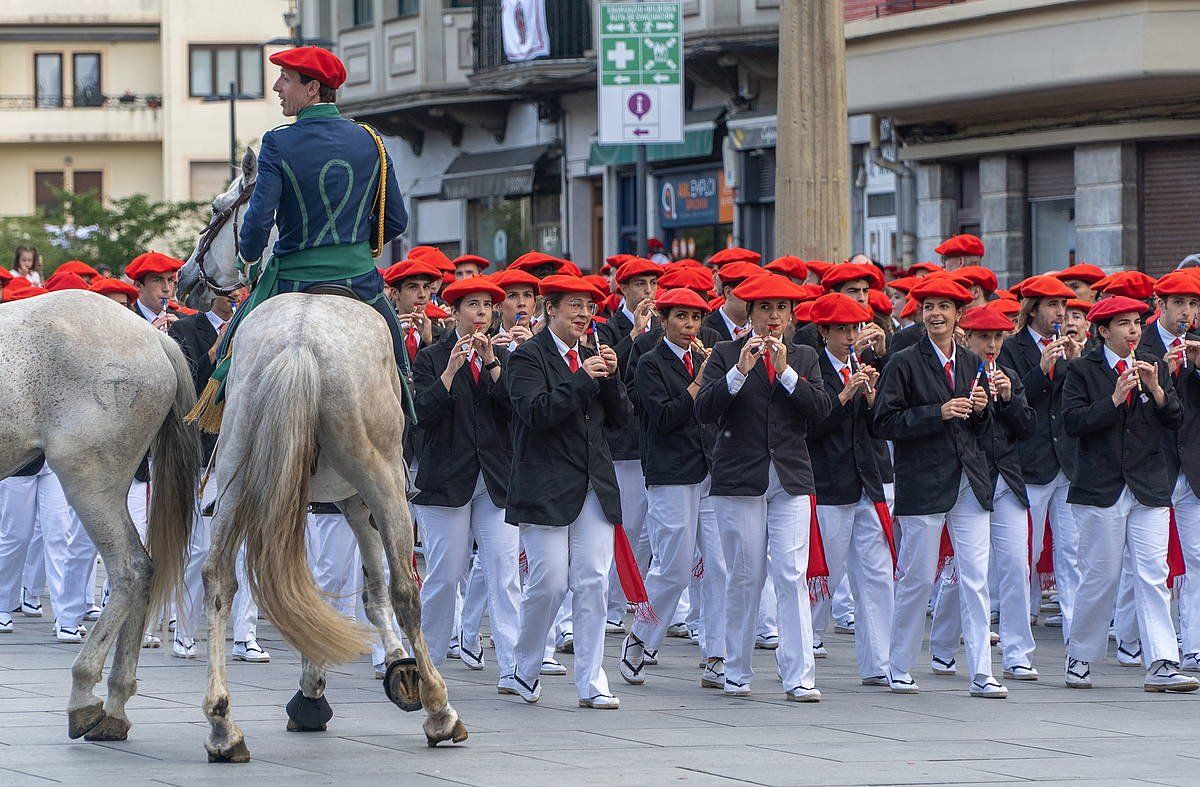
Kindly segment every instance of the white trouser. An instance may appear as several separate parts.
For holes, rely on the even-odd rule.
[[[658,613],[657,623],[635,621],[632,627],[633,634],[644,643],[647,650],[658,651],[670,622],[677,620],[674,613],[691,578],[696,552],[701,484],[686,485],[656,485],[647,488],[647,514],[645,527],[650,533],[653,558],[645,583],[650,604]]]
[[[146,546],[148,528],[149,483],[134,479],[127,494],[127,508],[142,545]],[[158,622],[160,610],[149,610],[147,616],[147,633],[151,632]],[[102,602],[101,607],[107,606],[110,594],[109,578],[107,576],[103,584]]]
[[[864,495],[857,503],[842,505],[817,505],[817,514],[829,576],[829,587],[839,587],[844,579],[849,582],[859,611],[855,621],[855,649],[860,678],[883,676],[888,674],[891,626],[894,602],[893,567],[890,549],[873,502]],[[829,622],[831,614],[831,598],[822,598],[815,603],[812,610],[814,638],[819,641]]]
[[[1036,571],[1036,566],[1042,555],[1047,514],[1050,519],[1054,540],[1058,541],[1059,531],[1058,512],[1055,507],[1056,498],[1061,497],[1064,501],[1070,483],[1061,470],[1048,484],[1038,485],[1027,484],[1026,489],[1030,503],[1030,517],[1032,524],[1032,533],[1031,540],[1033,569],[1030,578],[1030,602],[1029,613],[1036,616],[1040,612],[1041,594],[1040,579]],[[1057,581],[1058,567],[1056,562],[1055,571]],[[1060,588],[1059,592],[1060,604],[1062,594]]]
[[[1128,560],[1133,571],[1135,604],[1145,662],[1149,664],[1159,660],[1178,661],[1178,651],[1170,608],[1170,595],[1166,586],[1169,509],[1165,507],[1146,507],[1138,502],[1127,486],[1112,507],[1074,505],[1080,533],[1079,552],[1082,577],[1075,603],[1072,635],[1068,647],[1068,656],[1087,662],[1099,661],[1106,655],[1108,626],[1123,564]]]
[[[573,606],[572,602],[573,594],[568,590],[556,614],[551,635],[564,635],[569,633],[573,635]]]
[[[696,609],[699,606],[691,604],[690,589],[692,583],[690,575],[688,584],[684,589],[674,610],[668,617],[672,625],[678,623],[683,623],[696,616]],[[652,555],[652,566],[654,559]]]
[[[47,464],[36,477],[36,487],[27,489],[23,505],[27,516],[35,515],[42,528],[46,560],[46,576],[50,599],[59,626],[71,627],[78,626],[87,610],[87,583],[91,579],[98,552],[79,518],[67,502],[60,481]]]
[[[512,674],[514,667],[514,650],[518,626],[520,588],[518,572],[519,530],[504,521],[504,511],[494,505],[480,473],[471,499],[465,505],[457,507],[415,505],[421,520],[427,573],[421,591],[421,627],[433,662],[437,666],[444,661],[453,631],[455,606],[459,587],[467,576],[472,554],[472,539],[478,546],[479,558],[482,562],[491,614],[490,625],[501,676]]]
[[[29,541],[25,559],[22,585],[31,597],[37,598],[44,594],[46,587],[45,556],[44,541],[40,525],[35,521],[32,537]]]
[[[647,493],[643,471],[639,460],[620,460],[613,462],[614,469],[620,493],[622,516],[622,524],[640,570],[644,572],[649,563],[648,540],[642,536],[647,513]],[[607,619],[620,622],[624,617],[626,601],[614,564],[610,571],[608,586]]]
[[[778,612],[778,603],[774,583],[765,583],[760,593],[755,618],[755,630],[756,636],[765,637],[779,637]]]
[[[1122,566],[1114,608],[1112,612],[1113,628],[1119,644],[1125,643],[1131,646],[1140,641],[1139,625],[1137,616],[1135,587],[1136,581],[1130,550],[1126,547],[1122,561]]]
[[[726,654],[726,603],[728,596],[728,571],[713,499],[710,494],[711,479],[707,478],[703,481],[699,510],[700,529],[699,548],[703,562],[703,571],[700,581],[700,593],[695,596],[700,602],[702,635],[700,641],[702,653],[706,658],[724,658]]]
[[[12,477],[0,480],[0,610],[7,612],[20,607],[23,575],[28,583],[29,564],[38,521],[39,480],[43,477],[39,474],[34,476]],[[43,499],[49,497],[48,485],[42,494]],[[38,557],[43,563],[42,573],[44,578],[44,559],[39,553]],[[30,588],[34,593],[41,588]]]
[[[1187,654],[1200,652],[1200,501],[1181,473],[1174,491],[1173,501],[1180,541],[1187,575],[1176,579],[1177,584],[1181,582],[1179,605],[1183,652]]]
[[[729,576],[726,609],[726,682],[749,687],[753,675],[752,662],[755,634],[755,608],[762,598],[762,592],[768,573],[775,591],[780,639],[776,657],[785,690],[815,687],[815,667],[812,650],[811,602],[808,596],[807,577],[811,497],[788,494],[781,485],[775,469],[771,464],[767,491],[761,496],[713,496]]]
[[[482,558],[477,553],[471,561],[467,577],[460,616],[460,629],[463,636],[460,639],[460,645],[467,644],[473,649],[480,633],[483,615],[488,606],[488,590],[485,578],[485,570]],[[516,532],[517,541],[519,542],[519,531],[514,526],[507,526]],[[518,576],[516,604],[519,604],[519,578]],[[516,558],[512,563],[516,566]],[[515,628],[513,635],[515,639]]]
[[[1018,666],[1032,666],[1031,657],[1035,646],[1028,614],[1029,533],[1027,510],[1002,477],[998,481],[990,522],[990,552],[997,579],[1000,620],[1000,638],[1003,645],[1003,663],[1006,669]],[[962,628],[958,583],[952,583],[946,576],[938,593],[931,629],[930,654],[948,661],[957,652]]]
[[[1062,617],[1062,631],[1064,642],[1069,641],[1074,602],[1080,579],[1078,546],[1079,542],[1079,529],[1074,516],[1073,506],[1066,501],[1069,490],[1069,482],[1061,470],[1059,474],[1049,485],[1027,485],[1027,492],[1030,498],[1032,522],[1036,523],[1033,544],[1035,550],[1034,561],[1035,567],[1040,555],[1042,541],[1037,532],[1037,522],[1041,521],[1043,528],[1048,510],[1053,534],[1054,568],[1055,586]],[[1040,583],[1035,587],[1031,577],[1031,590],[1037,589],[1031,600],[1031,607],[1035,597],[1040,607]]]
[[[855,613],[855,601],[848,575],[838,584],[832,595],[830,602],[830,614],[835,623],[842,624],[852,619]]]
[[[348,618],[354,618],[356,611],[356,595],[360,582],[361,565],[358,558],[358,544],[353,532],[342,513],[323,514],[310,513],[307,518],[306,541],[309,564],[317,585],[329,602],[339,613]]]
[[[898,517],[902,535],[899,551],[892,639],[891,666],[894,674],[911,672],[921,650],[925,616],[937,568],[940,541],[943,524],[947,525],[955,554],[955,565],[958,577],[964,642],[970,678],[992,675],[989,634],[989,601],[987,589],[987,576],[989,556],[989,513],[980,506],[965,475],[961,473],[956,503],[946,514],[939,514]]]
[[[606,605],[610,569],[613,563],[614,534],[595,492],[589,488],[580,515],[567,526],[520,524],[520,538],[526,554],[529,572],[521,597],[520,626],[516,649],[516,671],[518,676],[531,686],[538,678],[549,629],[568,589],[573,594],[574,676],[579,699],[611,694],[603,667]]]
[[[196,638],[206,620],[202,569],[211,547],[212,517],[202,516],[202,510],[215,500],[217,492],[215,483],[207,483],[203,492],[203,498],[194,511],[192,532],[183,580],[182,596],[183,608],[175,608],[176,628],[176,637],[180,639]],[[233,599],[230,617],[234,641],[244,642],[256,638],[256,629],[258,609],[251,595],[245,564],[245,544],[238,549],[235,568],[235,575],[238,587]]]

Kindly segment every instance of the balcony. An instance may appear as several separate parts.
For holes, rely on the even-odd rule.
[[[159,96],[138,96],[130,94],[114,97],[92,94],[56,97],[21,95],[0,95],[0,142],[10,143],[99,142],[154,142],[162,139],[161,100]]]
[[[505,56],[502,37],[501,0],[475,0],[472,39],[474,47],[474,69],[468,80],[475,86],[501,92],[555,92],[561,89],[570,89],[594,82],[595,67],[592,34],[594,9],[590,0],[554,0],[546,3],[546,24],[549,43],[549,55],[528,61],[512,62]]]

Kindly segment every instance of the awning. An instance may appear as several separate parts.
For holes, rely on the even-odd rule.
[[[649,144],[645,146],[648,162],[659,162],[687,158],[710,157],[713,152],[713,143],[717,119],[724,113],[724,108],[718,107],[689,111],[685,117],[684,142],[677,144]],[[635,164],[637,145],[628,144],[614,145],[602,145],[594,141],[590,148],[588,166],[621,166]]]
[[[744,150],[775,147],[778,133],[777,124],[777,116],[773,113],[768,115],[745,116],[728,119],[726,124],[729,134],[729,139],[734,149],[739,151]]]
[[[487,197],[505,197],[532,194],[537,163],[549,152],[549,144],[526,147],[500,150],[483,153],[463,153],[453,160],[443,175],[440,195],[441,199],[475,199]]]

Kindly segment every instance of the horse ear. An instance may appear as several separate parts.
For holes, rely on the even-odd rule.
[[[255,180],[257,172],[257,158],[252,148],[247,147],[241,162],[242,180],[243,183],[249,183]]]

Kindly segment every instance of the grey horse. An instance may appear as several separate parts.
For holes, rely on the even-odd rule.
[[[237,329],[212,477],[216,492],[211,551],[203,570],[209,630],[224,631],[236,585],[234,561],[241,543],[245,542],[248,581],[259,606],[304,659],[300,690],[287,706],[289,731],[323,731],[333,712],[324,696],[325,666],[350,660],[367,650],[367,630],[337,614],[317,590],[306,560],[305,535],[307,502],[335,502],[345,516],[359,544],[366,576],[367,615],[384,644],[388,669],[384,690],[404,710],[426,709],[424,728],[428,744],[465,740],[468,732],[448,702],[444,681],[430,659],[420,628],[419,590],[411,569],[413,528],[405,498],[406,476],[402,450],[404,415],[389,333],[383,319],[370,307],[346,296],[287,293],[270,298],[245,317]],[[248,150],[238,179],[216,201],[205,255],[195,253],[181,272],[179,292],[193,294],[201,281],[220,288],[234,288],[241,280],[232,241],[244,192],[253,188],[257,161]],[[212,729],[206,747],[210,761],[243,762],[250,759],[242,731],[232,719],[223,637],[209,637],[209,684],[203,707]],[[395,610],[416,657],[410,659],[390,624]],[[385,581],[384,560],[390,569],[390,583]]]
[[[172,339],[108,297],[70,289],[0,306],[0,370],[0,477],[6,477],[42,455],[59,477],[67,500],[80,518],[106,565],[111,589],[108,605],[88,636],[72,668],[72,688],[67,708],[69,737],[106,741],[125,739],[131,726],[124,707],[137,688],[136,671],[148,610],[157,613],[179,584],[190,536],[199,459],[197,434],[183,422],[196,397],[185,357]],[[127,494],[137,468],[149,448],[152,452],[147,548],[143,547],[127,508]],[[114,641],[116,645],[104,703],[92,693]]]

